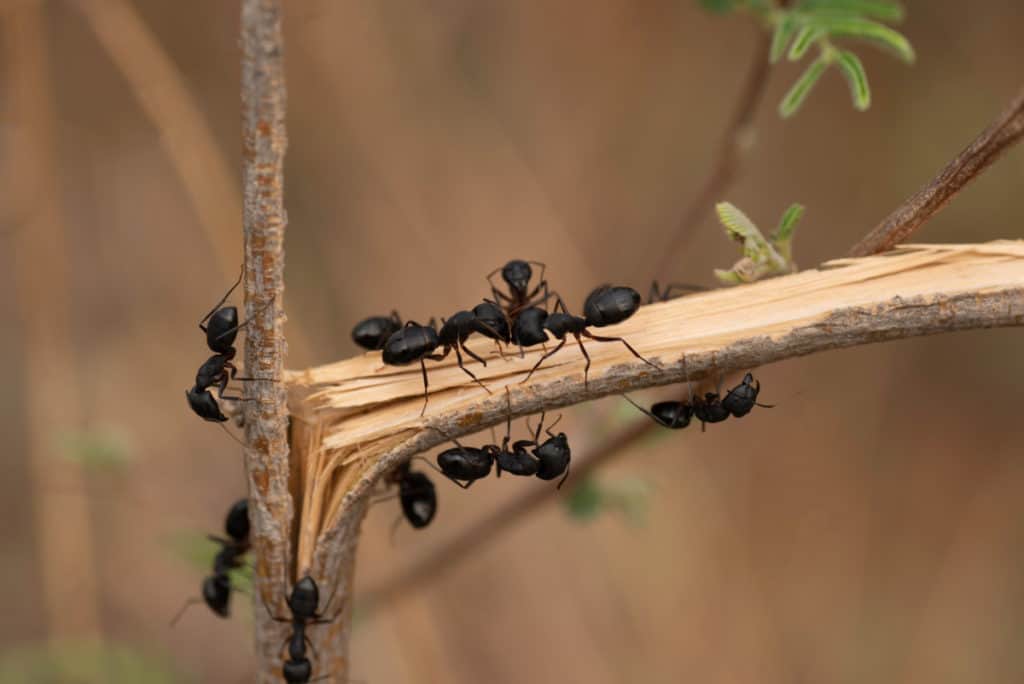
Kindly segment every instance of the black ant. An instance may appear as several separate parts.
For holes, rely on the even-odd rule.
[[[545,360],[559,351],[565,344],[567,335],[572,335],[576,340],[586,361],[585,370],[585,388],[588,384],[588,377],[591,360],[582,342],[581,336],[599,342],[621,342],[636,358],[657,369],[658,366],[641,355],[622,337],[597,336],[589,332],[588,327],[601,327],[620,322],[628,318],[640,307],[640,296],[635,290],[625,287],[602,286],[588,296],[585,305],[585,318],[569,314],[563,301],[559,297],[555,307],[556,311],[548,315],[543,328],[560,340],[558,345],[541,357],[522,382],[526,382]]]
[[[456,447],[444,451],[437,456],[438,467],[443,474],[462,488],[467,489],[476,481],[489,475],[492,467],[496,462],[498,477],[504,471],[520,476],[535,476],[543,480],[551,480],[565,474],[558,485],[559,489],[567,478],[571,453],[566,435],[562,433],[555,435],[551,430],[561,417],[545,430],[550,438],[543,443],[539,442],[545,414],[543,413],[532,440],[516,440],[509,449],[511,426],[511,411],[507,418],[507,432],[501,444],[488,444],[481,447],[466,447],[453,438]],[[531,453],[528,447],[534,447]]]
[[[383,346],[382,355],[382,362],[388,365],[401,366],[406,365],[419,361],[422,371],[424,394],[424,404],[420,415],[424,415],[428,400],[428,380],[424,359],[439,360],[445,357],[441,355],[432,353],[441,344],[432,319],[427,325],[421,325],[413,321],[406,322],[403,327],[388,338]]]
[[[543,345],[549,338],[545,329],[545,324],[549,315],[545,309],[533,306],[521,310],[513,321],[511,333],[511,342],[520,346],[520,357],[524,355],[524,348],[539,344]]]
[[[224,394],[229,380],[250,381],[254,378],[237,377],[237,369],[232,362],[237,353],[234,342],[240,329],[250,324],[253,318],[239,324],[237,306],[222,306],[241,282],[244,272],[244,264],[240,276],[223,297],[199,323],[199,328],[206,334],[208,347],[216,353],[206,360],[197,371],[195,386],[185,391],[188,404],[194,412],[205,420],[213,422],[226,422],[229,418],[224,415],[209,388],[214,386],[218,386],[218,395],[223,399],[235,401],[245,401],[241,396],[228,396]],[[262,308],[269,307],[273,299]]]
[[[364,319],[354,326],[351,333],[353,341],[362,348],[372,351],[381,350],[390,336],[402,328],[402,322],[397,312],[392,311],[390,316],[375,316]]]
[[[419,361],[422,371],[424,390],[424,404],[420,414],[424,415],[428,400],[428,381],[425,359],[441,361],[454,349],[458,367],[490,394],[489,389],[464,364],[462,351],[485,366],[486,361],[464,345],[470,334],[479,333],[496,340],[508,339],[508,322],[502,315],[502,325],[497,330],[489,324],[487,319],[479,317],[475,312],[479,309],[487,318],[494,317],[493,303],[485,302],[471,311],[459,311],[448,319],[443,319],[440,331],[435,330],[433,319],[425,326],[412,321],[406,322],[404,326],[388,338],[383,347],[382,359],[385,364],[399,366]],[[433,353],[439,347],[443,347],[440,353]]]
[[[290,623],[292,627],[292,633],[286,640],[288,647],[288,659],[283,662],[282,673],[287,684],[303,684],[311,681],[312,665],[306,654],[307,644],[315,657],[316,653],[305,632],[306,628],[313,625],[330,623],[337,619],[340,612],[330,619],[325,619],[317,610],[319,603],[319,590],[316,583],[311,576],[306,575],[295,584],[287,600],[292,617],[288,618],[273,615],[268,605],[263,602],[272,620],[279,622]]]
[[[526,308],[544,303],[552,296],[557,297],[557,293],[549,292],[547,281],[543,278],[547,266],[540,262],[514,259],[506,263],[503,267],[497,268],[487,275],[495,302],[502,306],[510,319],[514,320],[519,312]],[[508,287],[508,293],[500,291],[495,285],[492,278],[500,270],[502,279]],[[529,284],[533,275],[531,264],[541,267],[538,284],[530,291]]]
[[[410,462],[406,461],[399,466],[393,476],[399,487],[399,497],[403,515],[413,528],[420,529],[428,526],[435,516],[437,509],[437,499],[435,486],[428,476],[423,472],[411,470]]]
[[[647,303],[663,302],[681,296],[685,293],[692,292],[704,291],[708,288],[696,285],[677,283],[667,283],[663,290],[659,285],[658,280],[653,280],[651,286]],[[676,290],[680,294],[673,294]]]
[[[682,429],[688,427],[694,412],[694,408],[690,403],[683,401],[665,401],[656,403],[648,410],[640,406],[628,396],[624,394],[623,397],[639,410],[657,423],[669,429]]]
[[[756,401],[760,390],[760,383],[753,378],[752,374],[747,372],[740,384],[728,391],[726,397],[722,400],[722,404],[736,419],[747,415],[755,405],[765,408],[774,408],[774,405],[761,404]]]
[[[227,618],[229,611],[229,605],[231,586],[228,572],[242,566],[241,558],[250,548],[249,538],[250,526],[248,515],[248,499],[241,499],[230,508],[225,520],[225,532],[229,535],[227,539],[211,535],[207,537],[212,541],[221,545],[221,549],[214,558],[212,574],[204,579],[201,588],[202,598],[189,599],[178,612],[171,622],[172,626],[177,623],[188,607],[201,601],[206,603],[216,615]]]

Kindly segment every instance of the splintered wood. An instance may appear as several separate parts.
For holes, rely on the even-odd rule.
[[[656,370],[630,354],[621,343],[583,341],[592,359],[588,386],[583,383],[584,358],[572,338],[523,385],[522,381],[544,351],[537,347],[520,352],[510,347],[501,356],[491,340],[473,338],[468,345],[488,362],[486,367],[466,360],[491,392],[479,387],[456,365],[454,353],[442,362],[428,361],[429,403],[422,417],[423,389],[420,366],[386,367],[377,351],[336,363],[287,374],[289,408],[293,418],[293,472],[297,469],[302,516],[299,527],[298,564],[300,571],[314,564],[315,544],[332,542],[345,514],[391,466],[452,436],[474,432],[505,420],[507,388],[513,417],[633,389],[693,380],[813,352],[871,342],[972,328],[1024,324],[1024,241],[1000,241],[974,245],[910,245],[881,256],[831,261],[816,269],[749,285],[711,291],[644,307],[622,324],[598,330],[602,336],[621,336],[661,368]]]

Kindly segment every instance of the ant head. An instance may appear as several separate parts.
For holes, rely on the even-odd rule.
[[[310,681],[312,673],[312,666],[308,659],[303,657],[298,659],[290,660],[285,662],[282,667],[282,674],[285,680],[289,684],[302,684]]]
[[[503,279],[514,292],[520,295],[524,295],[527,290],[529,282],[532,277],[532,268],[528,262],[521,260],[510,260],[502,269],[501,274]]]
[[[225,530],[229,537],[238,542],[244,542],[249,537],[250,525],[248,514],[248,498],[243,498],[235,503],[228,512],[225,523]]]
[[[288,599],[288,606],[296,619],[312,619],[316,614],[319,602],[319,589],[311,576],[306,575],[296,583]]]
[[[203,600],[213,612],[222,617],[227,617],[229,612],[230,584],[228,576],[219,574],[210,576],[204,579],[202,586],[202,592]]]

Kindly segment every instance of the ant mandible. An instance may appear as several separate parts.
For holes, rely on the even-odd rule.
[[[225,520],[225,528],[228,538],[224,539],[210,534],[207,538],[222,546],[214,558],[212,574],[204,579],[201,588],[201,598],[188,599],[171,622],[171,626],[175,625],[190,606],[203,601],[217,615],[223,618],[228,617],[230,596],[232,590],[228,571],[241,567],[241,558],[250,548],[249,538],[250,526],[248,515],[248,499],[241,499],[230,507]]]
[[[526,382],[545,360],[556,353],[565,345],[567,336],[572,334],[586,360],[585,371],[585,387],[588,387],[591,359],[580,337],[584,337],[599,342],[621,342],[634,356],[650,366],[660,370],[658,366],[638,353],[624,338],[592,335],[587,328],[608,326],[626,320],[640,307],[640,294],[628,287],[600,286],[588,296],[584,305],[585,317],[570,315],[563,301],[558,297],[555,307],[556,311],[548,315],[543,328],[559,339],[559,343],[540,358],[522,382]]]

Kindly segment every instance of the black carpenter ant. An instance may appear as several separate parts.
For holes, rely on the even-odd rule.
[[[211,535],[207,538],[221,546],[214,559],[212,574],[204,579],[201,586],[201,598],[188,599],[170,623],[173,627],[189,606],[203,601],[216,615],[226,618],[229,614],[230,593],[232,589],[228,572],[242,566],[241,559],[250,547],[249,537],[250,527],[248,515],[248,499],[241,499],[230,508],[225,520],[225,528],[228,538],[223,538]]]
[[[375,316],[364,319],[354,326],[351,333],[353,341],[362,348],[373,351],[381,350],[390,336],[402,328],[402,322],[397,312],[392,311],[390,316]]]
[[[218,394],[221,398],[236,401],[245,401],[239,396],[228,396],[224,394],[230,380],[250,381],[254,378],[238,377],[236,368],[232,362],[237,353],[234,344],[239,330],[252,322],[253,317],[239,325],[237,308],[233,306],[222,306],[241,282],[244,272],[244,266],[237,280],[223,297],[199,323],[199,327],[206,335],[208,347],[216,353],[206,360],[197,371],[195,385],[184,392],[191,409],[204,420],[212,422],[226,422],[229,418],[224,415],[209,388],[214,386],[218,386]],[[268,308],[273,300],[262,308]]]
[[[580,338],[585,337],[598,342],[620,342],[637,358],[656,369],[660,367],[638,353],[624,338],[618,337],[597,336],[589,332],[588,327],[601,327],[620,322],[628,318],[640,307],[640,296],[636,291],[626,287],[601,286],[588,296],[585,305],[586,318],[569,314],[563,301],[559,298],[555,306],[556,311],[548,315],[544,323],[544,328],[560,341],[556,346],[541,357],[522,382],[526,382],[545,360],[559,351],[565,344],[567,335],[572,335],[576,340],[586,361],[585,370],[585,386],[588,386],[588,377],[591,360]]]
[[[521,358],[524,354],[523,348],[545,343],[549,339],[544,326],[550,313],[539,307],[527,307],[519,312],[513,322],[511,333],[511,342],[519,346]]]
[[[648,410],[639,405],[624,393],[623,397],[639,410],[657,423],[669,429],[682,429],[688,427],[694,414],[694,408],[690,403],[682,401],[665,401],[656,403]]]
[[[425,359],[440,360],[444,355],[431,353],[441,344],[432,320],[425,326],[412,321],[407,321],[401,329],[391,335],[385,343],[382,352],[382,362],[388,365],[401,366],[406,365],[419,361],[422,371],[424,394],[424,403],[421,415],[425,412],[428,400],[428,382]]]
[[[536,475],[539,479],[551,481],[561,476],[562,477],[555,489],[560,489],[569,475],[569,469],[571,458],[571,450],[565,433],[554,434],[551,429],[557,424],[561,416],[545,430],[549,437],[545,442],[539,444],[533,451],[538,460],[538,469]],[[539,437],[545,414],[542,412],[535,437],[535,444]]]
[[[558,295],[549,291],[547,281],[543,278],[547,266],[541,262],[513,259],[506,263],[503,267],[497,268],[487,275],[495,302],[502,306],[510,319],[514,320],[520,311],[531,306],[535,306],[545,303],[550,297]],[[497,288],[492,279],[499,270],[509,292],[503,292]],[[531,264],[541,267],[538,284],[531,290],[529,284],[533,276],[533,271]]]
[[[313,625],[330,623],[337,619],[340,612],[327,620],[317,610],[319,603],[319,590],[316,583],[311,576],[306,575],[295,584],[287,600],[288,606],[292,614],[291,618],[273,615],[268,605],[264,602],[265,607],[273,620],[278,622],[291,623],[292,633],[286,640],[288,647],[288,659],[284,661],[281,671],[287,684],[304,684],[311,681],[312,665],[306,654],[307,644],[316,658],[312,643],[306,635],[306,628]],[[328,599],[328,607],[332,599]]]
[[[435,485],[425,473],[411,469],[410,462],[406,461],[397,468],[394,477],[398,484],[399,490],[399,497],[403,515],[413,528],[420,529],[428,526],[435,516],[437,509],[437,499]]]
[[[477,316],[475,311],[462,310],[457,312],[447,319],[442,319],[442,326],[437,336],[440,344],[444,347],[437,360],[444,359],[453,349],[456,355],[458,367],[468,375],[489,394],[490,390],[469,369],[465,367],[461,352],[463,352],[486,367],[486,361],[464,345],[466,341],[472,333],[480,333],[494,340],[500,340],[508,338],[502,333],[508,330],[507,321],[503,321],[504,326],[503,331],[496,330],[483,320]],[[483,308],[485,315],[494,314],[487,308]]]
[[[732,415],[737,418],[747,415],[755,405],[765,408],[774,408],[774,405],[761,404],[756,401],[760,390],[760,383],[753,378],[752,374],[747,372],[740,384],[728,391],[726,396],[721,402],[723,407]]]
[[[658,280],[653,280],[651,286],[647,303],[663,302],[681,296],[686,293],[704,291],[708,288],[696,285],[679,283],[667,283],[663,290],[659,285]],[[673,294],[676,292],[680,294]]]
[[[703,433],[706,429],[706,424],[722,422],[730,417],[730,413],[723,404],[719,392],[706,392],[703,399],[698,397],[693,400],[693,414],[701,423],[701,429]]]

